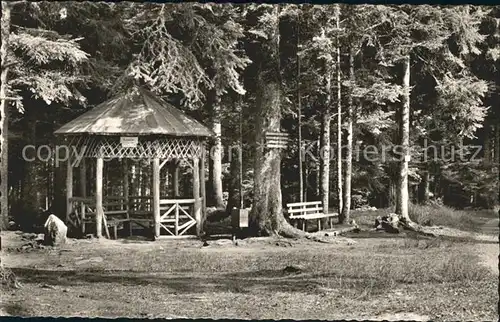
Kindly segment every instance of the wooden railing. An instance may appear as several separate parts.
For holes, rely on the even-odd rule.
[[[173,236],[178,236],[182,235],[195,225],[196,225],[194,210],[195,199],[160,199],[160,227],[164,229],[168,233]]]
[[[126,202],[127,198],[120,196],[105,196],[103,199],[103,225],[107,233],[107,225],[119,222],[125,222],[134,223],[149,229],[154,221],[152,205],[153,200],[152,196],[128,196],[128,203]],[[198,200],[192,199],[160,199],[160,227],[164,229],[169,235],[176,236],[180,236],[184,234],[192,227],[196,225],[196,218],[201,215],[194,212],[196,208],[199,213],[201,207],[195,207],[195,202],[198,201],[198,206],[202,204],[203,199],[198,197]],[[67,221],[76,227],[80,227],[83,233],[85,233],[85,224],[91,223],[95,223],[96,209],[96,201],[95,197],[73,197],[68,199],[73,210]]]

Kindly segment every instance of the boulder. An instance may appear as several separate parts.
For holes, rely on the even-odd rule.
[[[45,223],[44,228],[44,244],[54,246],[60,245],[66,243],[67,226],[65,225],[63,221],[56,216],[51,214]]]

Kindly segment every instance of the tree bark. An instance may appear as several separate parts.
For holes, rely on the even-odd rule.
[[[320,188],[321,184],[321,164],[320,160],[321,156],[321,133],[318,137],[317,144],[317,154],[316,154],[318,157],[316,163],[316,167],[315,180],[316,178],[315,185],[315,192],[316,198],[321,198]]]
[[[337,90],[337,187],[338,213],[341,214],[343,210],[343,205],[342,180],[342,118],[341,114],[342,110],[341,97],[341,69],[340,46],[340,42],[337,36],[337,49],[336,47],[337,55],[336,60]],[[340,6],[338,3],[336,6],[336,26],[339,31],[340,28]],[[325,211],[328,211],[328,207],[325,207]]]
[[[497,184],[498,197],[497,202],[500,206],[500,122],[496,124],[495,133],[495,153],[494,157],[497,170],[498,177]]]
[[[265,140],[264,137],[265,132],[270,131],[278,132],[280,128],[281,113],[280,108],[281,93],[280,84],[275,81],[264,81],[262,78],[259,83],[260,89],[259,101],[257,102],[256,139],[255,169],[254,172],[254,201],[251,213],[251,228],[253,233],[257,235],[274,235],[276,231],[279,231],[282,225],[286,223],[282,213],[282,201],[280,181],[280,166],[281,158],[279,150],[275,149],[268,149],[264,147]]]
[[[300,19],[297,23],[298,28],[297,33],[297,83],[298,115],[298,136],[299,158],[299,201],[303,203],[304,197],[304,192],[303,171],[302,148],[302,122],[301,99],[300,66],[300,57],[299,53],[300,49]]]
[[[349,93],[348,104],[346,113],[347,119],[347,145],[345,167],[345,171],[343,195],[343,207],[339,217],[339,223],[349,222],[350,218],[351,200],[351,192],[352,170],[353,139],[353,109],[353,97],[352,93],[354,88],[355,81],[354,66],[354,52],[352,48],[350,48],[349,59],[349,73],[351,84],[350,95]]]
[[[484,152],[483,161],[486,165],[490,165],[493,160],[492,157],[492,147],[494,151],[494,147],[490,144],[492,143],[491,133],[490,135],[489,131],[485,131],[484,144]],[[495,150],[494,153],[496,153]]]
[[[131,162],[131,169],[130,167],[131,177],[130,183],[131,191],[131,195],[134,196],[138,196],[137,187],[137,171],[136,162],[135,160]]]
[[[250,217],[250,232],[254,235],[279,235],[295,237],[299,234],[299,230],[295,229],[285,220],[282,210],[281,179],[280,165],[281,161],[280,150],[273,148],[269,149],[264,147],[266,132],[279,132],[281,119],[281,90],[279,46],[280,42],[279,31],[279,20],[280,6],[276,5],[271,10],[276,22],[270,33],[263,66],[260,69],[257,84],[259,93],[256,104],[256,121],[254,179],[254,199]]]
[[[7,61],[9,44],[10,28],[11,12],[10,3],[6,1],[2,1],[1,4],[2,8],[1,23],[1,45],[0,49],[1,63],[0,86],[0,97],[2,97],[0,104],[0,211],[1,215],[0,226],[0,230],[5,230],[8,226],[9,219],[8,194],[8,139],[7,135],[8,129],[8,101],[5,99],[6,95],[8,76],[8,72]]]
[[[243,208],[243,195],[242,191],[243,187],[243,101],[241,97],[237,106],[239,115],[238,126],[239,127],[238,132],[238,149],[231,149],[228,151],[230,159],[229,171],[230,175],[229,182],[229,193],[226,210],[226,214],[229,215],[234,207]]]
[[[408,190],[408,176],[409,152],[409,133],[410,101],[410,57],[409,54],[404,58],[403,65],[403,86],[404,94],[402,100],[401,112],[399,121],[400,137],[400,143],[402,150],[402,156],[399,156],[399,173],[396,206],[396,213],[406,220],[410,221],[409,217],[408,208],[409,197]]]
[[[22,208],[21,210],[28,220],[33,220],[38,212],[39,208],[37,194],[40,188],[37,184],[38,183],[37,172],[37,168],[38,160],[29,161],[24,160],[24,177],[22,183],[21,196],[22,204]],[[30,109],[27,113],[25,121],[28,129],[28,136],[26,144],[37,146],[36,143],[36,124],[37,122],[35,113],[36,112]],[[27,157],[33,158],[34,154]]]
[[[331,146],[330,141],[330,129],[331,119],[330,106],[331,100],[329,96],[322,116],[321,131],[321,138],[320,161],[320,174],[321,178],[320,189],[320,194],[322,203],[325,210],[329,209],[329,185],[330,163],[330,150]],[[327,86],[331,85],[328,76]]]
[[[61,163],[57,164],[54,159],[54,185],[53,189],[54,189],[53,213],[61,219],[64,220],[65,216],[66,207],[65,192],[66,172],[64,168]],[[55,144],[63,144],[64,142],[57,140]]]
[[[216,95],[214,104],[213,109],[213,120],[212,129],[215,134],[214,143],[211,153],[211,160],[210,164],[211,168],[209,171],[212,188],[212,197],[215,207],[219,209],[224,208],[223,196],[222,175],[222,156],[223,148],[222,150],[221,129],[221,101],[220,96]]]
[[[495,126],[495,130],[494,149],[494,161],[496,165],[500,165],[500,123]]]
[[[231,153],[230,164],[230,177],[228,193],[229,193],[227,206],[226,209],[226,213],[230,214],[233,207],[240,207],[240,192],[241,188],[240,183],[240,168],[239,163],[241,162],[239,153],[236,149],[232,149],[228,152]]]

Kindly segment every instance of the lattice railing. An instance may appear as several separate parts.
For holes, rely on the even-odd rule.
[[[166,199],[160,201],[161,216],[160,217],[160,227],[164,229],[168,233],[173,236],[180,236],[187,232],[192,227],[196,225],[196,220],[190,212],[193,208],[196,199]]]
[[[66,138],[66,145],[76,147],[71,149],[72,157],[77,153],[85,157],[120,158],[158,158],[166,160],[177,159],[191,159],[195,157],[200,157],[203,151],[204,143],[203,139],[191,139],[170,137],[158,138],[143,138],[139,137],[138,143],[136,147],[123,147],[118,136],[75,136]]]

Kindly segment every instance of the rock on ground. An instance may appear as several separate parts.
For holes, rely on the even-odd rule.
[[[66,243],[67,239],[67,227],[62,220],[55,215],[51,214],[45,223],[44,228],[44,244],[54,246],[60,245]]]

